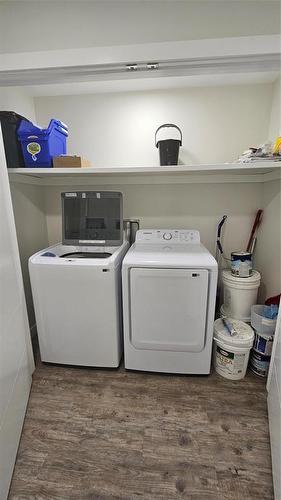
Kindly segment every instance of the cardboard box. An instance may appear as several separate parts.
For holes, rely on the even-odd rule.
[[[79,156],[61,155],[62,156],[53,157],[53,167],[56,168],[82,168],[91,167],[91,165],[90,161],[84,158]]]

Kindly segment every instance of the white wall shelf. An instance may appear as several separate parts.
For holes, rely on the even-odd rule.
[[[229,163],[223,164],[208,164],[192,165],[137,167],[115,167],[69,168],[14,168],[8,169],[11,182],[18,182],[47,185],[61,185],[66,184],[70,185],[79,184],[152,184],[182,183],[249,182],[263,182],[280,178],[281,166],[281,162],[263,162],[259,161],[248,164]]]

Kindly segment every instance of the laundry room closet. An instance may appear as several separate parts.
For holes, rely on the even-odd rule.
[[[0,390],[0,498],[7,499],[24,420],[25,426],[11,491],[16,495],[26,494],[75,497],[171,499],[188,493],[195,498],[232,498],[233,491],[246,498],[273,498],[271,469],[275,491],[280,492],[280,390],[280,310],[278,318],[268,381],[249,372],[243,380],[255,334],[250,327],[251,306],[246,317],[222,313],[222,271],[230,273],[232,252],[246,252],[250,234],[253,247],[253,269],[261,274],[257,305],[281,293],[281,129],[280,4],[276,1],[112,1],[0,2],[0,205],[1,314]],[[15,112],[45,130],[54,118],[64,124],[68,156],[84,158],[88,163],[82,167],[55,166],[53,159],[67,160],[59,154],[50,156],[50,166],[36,166],[36,155],[42,148],[35,140],[29,152],[31,166],[8,164],[4,148],[2,111]],[[82,237],[70,238],[92,262],[93,272],[75,258],[67,260],[75,251],[52,254],[48,248],[65,241],[62,200],[75,195],[83,209],[70,215],[96,231],[96,199],[107,198],[97,229],[110,229],[115,238]],[[219,374],[216,364],[216,324],[221,323],[233,341],[228,320],[238,319],[252,336],[246,360],[236,379]],[[29,260],[37,251],[40,259],[58,257],[64,273],[52,281],[50,261],[36,282],[40,285],[47,275],[48,290],[31,292]],[[38,296],[49,314],[46,328],[54,354],[71,352],[72,358],[47,357],[39,353],[41,318],[36,301]],[[138,238],[151,246],[138,262],[137,244],[129,249],[128,239],[122,239],[122,220],[139,222]],[[170,139],[178,141],[179,159],[171,163],[161,161],[160,143]],[[106,286],[101,294],[94,266],[104,282],[109,279],[112,302]],[[112,360],[102,365],[97,346],[107,354],[112,348]],[[251,233],[258,211],[263,212],[257,234]],[[118,342],[114,353],[114,342],[108,339],[109,323]],[[99,246],[100,256],[92,248],[82,251],[81,243]],[[146,335],[133,337],[133,320],[136,332],[143,330]],[[225,221],[218,246],[219,221]],[[77,293],[69,307],[74,282]],[[109,252],[110,243],[123,249]],[[88,218],[88,199],[94,208]],[[76,359],[80,346],[84,357]],[[113,258],[105,265],[96,262]],[[118,365],[124,353],[125,365]],[[278,153],[273,154],[273,144],[277,145]],[[86,329],[88,343],[83,340]]]
[[[215,257],[217,226],[223,215],[228,215],[223,237],[223,253],[228,259],[233,250],[245,250],[257,210],[263,209],[262,224],[259,231],[254,256],[254,268],[262,274],[258,302],[263,303],[265,299],[280,293],[281,271],[280,253],[281,239],[281,188],[280,165],[270,162],[237,163],[237,159],[247,147],[257,146],[269,140],[273,141],[280,133],[281,122],[280,77],[277,71],[223,75],[219,77],[200,75],[196,86],[188,77],[177,88],[175,78],[168,84],[164,77],[150,81],[144,80],[127,79],[121,85],[113,80],[104,92],[94,81],[91,93],[86,92],[83,84],[73,86],[64,94],[64,86],[32,86],[25,88],[6,87],[1,95],[1,108],[14,110],[42,126],[46,126],[53,117],[66,123],[69,129],[68,151],[89,159],[93,167],[80,169],[34,168],[9,169],[10,186],[25,290],[31,338],[36,340],[36,326],[27,261],[35,252],[62,241],[61,193],[68,191],[119,191],[123,193],[124,219],[138,219],[142,229],[162,228],[194,229],[199,231],[202,242]],[[183,137],[178,166],[160,167],[154,134],[161,123],[175,123],[180,127]],[[274,481],[278,483],[279,453],[272,443],[272,453]],[[276,380],[273,372],[271,378],[269,405],[275,406]],[[272,427],[272,433],[277,431],[272,409]]]

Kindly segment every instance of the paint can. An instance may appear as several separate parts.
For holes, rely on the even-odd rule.
[[[267,355],[262,354],[253,349],[251,352],[249,365],[252,372],[262,377],[267,377],[271,357]]]
[[[247,278],[251,276],[252,274],[252,254],[249,252],[232,252],[231,255],[231,269],[232,275],[241,278]]]
[[[254,333],[251,327],[241,321],[227,318],[229,322],[236,332],[235,335],[231,336],[225,327],[221,319],[216,320],[214,323],[214,337],[213,362],[216,372],[227,379],[234,380],[239,380],[244,378],[247,369],[250,350],[252,348],[254,339]]]
[[[254,347],[253,345],[254,350],[266,356],[271,356],[274,337],[272,335],[264,333],[260,333],[256,332],[255,335]]]

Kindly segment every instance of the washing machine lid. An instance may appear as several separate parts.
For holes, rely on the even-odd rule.
[[[61,194],[62,204],[62,236],[63,244],[70,245],[121,246],[123,239],[123,201],[121,192],[110,192],[83,191],[79,192],[66,192]]]
[[[38,264],[43,265],[54,265],[65,266],[69,265],[86,266],[92,265],[102,267],[116,267],[121,261],[125,252],[129,246],[128,241],[124,240],[121,246],[118,247],[114,246],[92,246],[94,245],[84,246],[64,245],[60,243],[41,250],[30,257],[29,262],[30,265]]]

